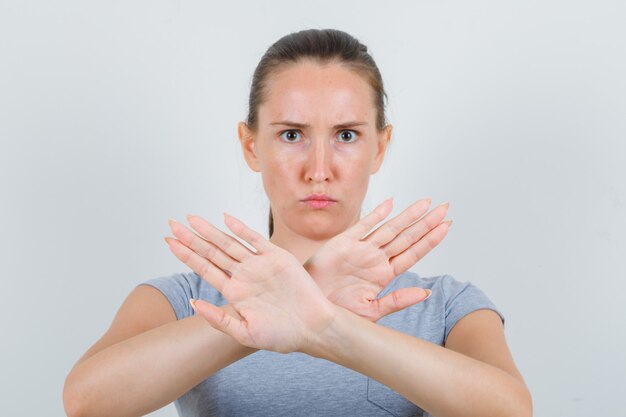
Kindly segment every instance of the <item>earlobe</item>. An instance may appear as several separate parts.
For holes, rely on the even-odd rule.
[[[259,161],[257,156],[255,144],[255,140],[254,133],[245,122],[239,122],[238,129],[238,134],[243,153],[247,164],[253,171],[258,172],[260,171]]]

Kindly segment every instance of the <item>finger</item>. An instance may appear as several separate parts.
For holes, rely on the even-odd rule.
[[[433,292],[429,289],[424,289],[416,287],[409,287],[400,289],[378,299],[372,300],[373,307],[375,310],[374,316],[376,321],[385,316],[404,309],[410,306],[426,300]]]
[[[364,217],[357,223],[342,233],[347,236],[356,239],[361,239],[375,226],[384,219],[391,213],[393,206],[393,199],[389,198],[377,206],[374,210]]]
[[[395,257],[392,257],[389,261],[394,271],[394,277],[404,272],[414,265],[442,241],[446,234],[452,221],[450,220],[441,223],[420,240]]]
[[[224,212],[224,221],[226,225],[234,234],[250,244],[252,246],[260,252],[266,252],[271,250],[276,247],[260,234],[247,226],[242,222],[234,217]]]
[[[203,238],[212,243],[222,251],[227,254],[232,258],[238,261],[242,262],[254,253],[251,251],[236,239],[222,231],[199,216],[192,215],[188,215],[187,219],[192,228],[198,232]]]
[[[384,224],[365,239],[378,247],[382,246],[393,240],[397,236],[425,213],[430,205],[432,200],[429,198],[425,198],[417,201],[408,207],[401,213]]]
[[[423,237],[431,230],[440,224],[447,214],[449,203],[445,203],[432,210],[422,218],[405,229],[382,248],[386,255],[390,258],[401,253]]]
[[[169,224],[173,234],[181,243],[188,247],[199,255],[207,259],[220,268],[224,270],[233,271],[235,262],[238,262],[224,253],[213,244],[207,241],[190,230],[182,224],[173,219],[169,219]]]
[[[251,339],[249,335],[249,332],[243,321],[240,320],[226,313],[218,307],[212,304],[202,300],[189,299],[190,303],[195,312],[205,318],[212,327],[232,337],[242,344],[252,347]]]
[[[174,255],[204,279],[221,293],[224,285],[229,278],[227,274],[208,260],[202,257],[174,238],[166,237],[165,240]]]

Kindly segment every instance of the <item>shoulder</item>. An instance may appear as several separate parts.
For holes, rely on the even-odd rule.
[[[218,291],[205,280],[193,271],[186,272],[177,272],[172,274],[159,276],[144,280],[136,285],[149,285],[156,288],[164,294],[172,306],[176,314],[178,320],[194,315],[194,312],[189,303],[189,298],[201,299],[218,306],[226,304],[226,301]]]

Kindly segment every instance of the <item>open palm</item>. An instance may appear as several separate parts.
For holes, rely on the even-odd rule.
[[[175,239],[168,241],[175,255],[219,291],[235,310],[239,317],[229,315],[217,306],[202,300],[195,300],[193,306],[213,327],[230,335],[242,344],[253,348],[270,350],[284,353],[301,350],[320,335],[333,319],[335,306],[328,300],[297,259],[289,252],[273,244],[232,216],[225,215],[225,223],[234,234],[252,246],[254,251],[199,217],[191,216],[189,220],[204,238],[190,236],[191,232],[177,226],[177,233],[190,246],[196,247],[196,252]]]
[[[448,204],[439,206],[420,219],[430,206],[430,199],[424,199],[414,203],[400,214],[368,234],[373,227],[388,216],[392,208],[391,200],[385,201],[351,228],[329,240],[303,265],[305,267],[330,301],[372,321],[376,321],[384,316],[422,301],[430,295],[426,290],[416,287],[399,289],[379,299],[375,298],[380,292],[393,278],[407,270],[434,248],[446,235],[450,222],[442,222],[447,212]]]

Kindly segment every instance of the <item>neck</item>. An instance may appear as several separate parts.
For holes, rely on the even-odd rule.
[[[274,227],[272,236],[269,240],[274,244],[286,250],[292,254],[303,264],[318,251],[318,249],[334,236],[329,236],[326,238],[313,239],[298,233],[288,227],[278,218],[274,215]],[[360,211],[358,211],[352,220],[338,231],[339,233],[344,230],[357,223],[360,218]]]
[[[327,241],[325,240],[313,240],[293,232],[282,224],[275,222],[274,225],[274,232],[269,240],[274,244],[286,250],[295,256],[302,265]]]

